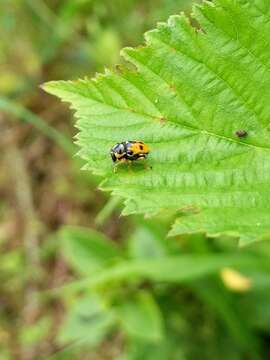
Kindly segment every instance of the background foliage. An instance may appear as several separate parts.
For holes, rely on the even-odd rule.
[[[74,79],[95,73],[122,61],[119,57],[119,50],[125,46],[134,46],[143,42],[143,32],[154,27],[157,21],[164,21],[171,15],[190,8],[189,1],[152,0],[80,1],[3,0],[0,5],[1,40],[0,45],[0,123],[1,127],[0,218],[0,276],[1,280],[0,335],[0,359],[162,359],[267,359],[269,355],[270,314],[269,297],[269,263],[270,249],[267,241],[239,249],[234,239],[228,237],[208,238],[201,235],[166,237],[173,217],[168,213],[150,220],[135,216],[120,217],[121,201],[97,190],[99,179],[89,173],[80,171],[81,164],[71,140],[74,134],[73,123],[65,106],[39,89],[40,84],[53,79]]]
[[[171,233],[175,235],[206,232],[208,236],[230,234],[239,237],[241,245],[269,235],[269,180],[268,176],[269,160],[269,125],[268,108],[270,99],[267,90],[270,86],[269,67],[266,57],[268,46],[261,34],[267,37],[269,33],[267,17],[270,8],[262,1],[253,2],[220,0],[193,7],[190,21],[184,14],[171,16],[167,22],[159,23],[157,29],[145,33],[146,45],[139,48],[125,48],[122,53],[129,66],[122,66],[119,74],[108,71],[92,80],[56,81],[45,84],[45,90],[71,103],[72,108],[76,110],[78,132],[77,143],[80,148],[79,155],[86,161],[85,168],[106,176],[101,187],[125,198],[125,214],[143,213],[148,214],[169,211],[179,214]],[[125,171],[112,176],[111,164],[108,160],[107,150],[113,143],[131,138],[144,140],[151,148],[149,159],[152,171],[147,171],[141,166],[134,167],[133,177]],[[245,132],[246,136],[237,136],[240,130]],[[191,24],[192,20],[198,22],[196,27]]]

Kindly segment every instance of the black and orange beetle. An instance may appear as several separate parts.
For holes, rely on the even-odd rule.
[[[129,163],[136,160],[142,160],[146,158],[148,156],[149,152],[149,146],[143,142],[141,141],[123,141],[125,142],[118,143],[113,146],[110,153],[112,158],[113,162],[129,162]]]

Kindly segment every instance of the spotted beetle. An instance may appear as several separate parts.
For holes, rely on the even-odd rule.
[[[110,152],[111,156],[113,162],[132,162],[132,161],[145,159],[148,156],[149,152],[149,146],[143,142],[141,141],[123,141],[125,142],[118,143],[113,146]]]

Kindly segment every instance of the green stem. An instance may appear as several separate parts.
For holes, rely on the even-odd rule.
[[[121,198],[116,196],[112,197],[110,197],[110,198],[105,205],[97,215],[95,219],[95,222],[98,226],[102,226],[111,215],[113,211],[117,208],[121,201]]]

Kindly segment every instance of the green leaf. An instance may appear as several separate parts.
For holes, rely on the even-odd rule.
[[[120,253],[114,244],[102,234],[91,229],[75,227],[65,227],[59,232],[59,236],[62,241],[64,255],[69,262],[76,270],[85,275],[88,275],[108,265],[117,260],[121,256]]]
[[[155,223],[151,224],[152,223],[147,223],[140,221],[137,226],[134,232],[129,239],[128,246],[129,253],[132,258],[157,258],[166,257],[168,250],[166,247],[166,242],[165,235],[158,227],[159,224]]]
[[[93,346],[97,345],[105,336],[111,328],[114,322],[114,315],[110,312],[105,310],[99,299],[97,297],[88,295],[88,296],[78,300],[68,309],[66,318],[62,325],[58,336],[58,340],[61,344],[78,341],[86,343]]]
[[[123,328],[129,337],[133,338],[142,339],[146,341],[153,342],[158,342],[162,339],[163,335],[163,321],[161,313],[158,306],[155,301],[151,294],[145,291],[143,293],[142,291],[132,298],[127,299],[123,302],[117,306],[116,310],[119,317],[120,322]]]
[[[165,209],[179,213],[179,219],[173,229],[173,234],[205,232],[212,236],[227,233],[240,237],[243,245],[270,233],[269,217],[270,211],[270,134],[269,130],[270,96],[270,27],[269,23],[270,3],[264,0],[215,0],[194,8],[193,15],[200,27],[193,28],[184,15],[172,16],[167,23],[160,23],[157,29],[146,33],[146,46],[135,49],[127,48],[122,53],[125,59],[136,67],[136,71],[123,68],[120,76],[108,71],[92,80],[49,82],[44,89],[71,103],[78,119],[80,155],[86,162],[86,168],[105,177],[101,187],[127,199],[124,214],[141,213],[156,213]],[[146,170],[141,163],[134,164],[132,175],[124,165],[117,173],[113,174],[109,151],[115,142],[137,139],[148,142],[151,152],[148,161],[153,170]],[[239,137],[234,133],[241,129],[247,131],[247,136]],[[189,208],[189,217],[182,212]]]

